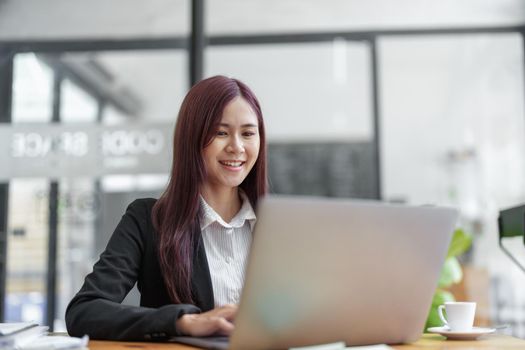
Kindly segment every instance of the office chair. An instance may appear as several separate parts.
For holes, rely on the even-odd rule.
[[[519,206],[503,210],[499,212],[498,222],[499,232],[499,246],[508,257],[525,273],[525,268],[512,254],[509,250],[507,250],[503,244],[503,239],[509,237],[524,236],[524,246],[525,244],[525,205]]]

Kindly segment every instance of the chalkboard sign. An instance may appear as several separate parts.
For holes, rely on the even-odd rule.
[[[356,142],[354,143],[271,143],[268,147],[268,168],[271,193],[284,194],[310,195],[332,197],[342,197],[368,199],[378,199],[378,190],[376,184],[377,172],[375,168],[373,146],[372,142]]]

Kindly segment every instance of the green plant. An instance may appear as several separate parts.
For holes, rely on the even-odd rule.
[[[446,289],[454,284],[459,283],[463,277],[462,269],[456,257],[467,251],[470,247],[472,243],[472,236],[461,229],[456,229],[454,232],[444,265],[442,269],[437,289],[433,297],[432,303],[425,327],[425,331],[429,327],[443,326],[437,312],[438,306],[448,301],[454,301],[455,299],[452,293]]]

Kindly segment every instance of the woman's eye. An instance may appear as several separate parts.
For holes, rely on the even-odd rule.
[[[245,132],[244,131],[243,136],[247,137],[254,136],[256,133],[252,131],[247,131],[249,132]]]
[[[228,134],[224,131],[218,130],[220,131],[217,131],[216,135],[219,136],[225,136]]]

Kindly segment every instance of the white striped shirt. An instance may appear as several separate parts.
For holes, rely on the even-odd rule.
[[[212,282],[215,308],[227,304],[238,304],[243,285],[248,256],[252,240],[252,232],[256,219],[254,211],[246,195],[240,191],[243,203],[241,209],[230,222],[226,223],[214,209],[208,205],[201,195],[200,200],[201,210],[200,225]]]

